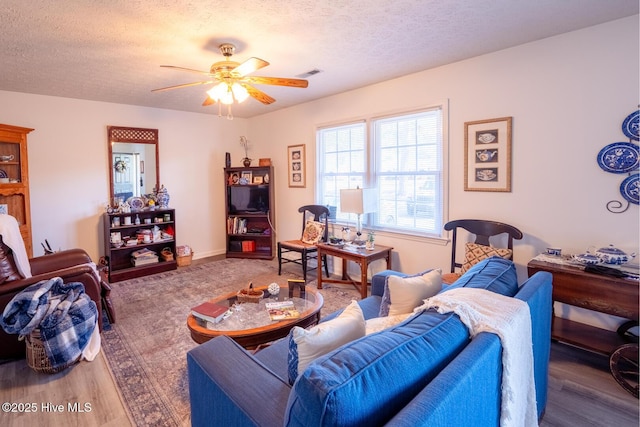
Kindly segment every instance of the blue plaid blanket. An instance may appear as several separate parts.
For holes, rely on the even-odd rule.
[[[80,357],[90,338],[97,324],[97,310],[96,305],[85,292],[83,284],[78,282],[64,283],[60,277],[42,281],[28,287],[15,296],[6,307],[0,320],[0,325],[8,334],[19,334],[20,340],[37,328],[40,328],[40,333],[45,351],[53,368],[58,368],[76,360]]]

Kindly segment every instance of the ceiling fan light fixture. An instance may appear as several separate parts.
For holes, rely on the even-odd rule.
[[[209,96],[212,99],[217,102],[219,102],[224,96],[227,91],[227,87],[225,83],[219,83],[219,84],[213,87],[206,92]]]
[[[249,94],[247,90],[241,85],[237,83],[233,83],[231,87],[233,94],[234,97],[238,103],[242,103],[243,102],[249,97]]]

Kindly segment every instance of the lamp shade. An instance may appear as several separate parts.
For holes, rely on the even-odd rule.
[[[357,188],[355,189],[344,189],[340,190],[340,211],[346,213],[362,214],[372,212],[376,210],[375,195],[375,189],[365,189]]]

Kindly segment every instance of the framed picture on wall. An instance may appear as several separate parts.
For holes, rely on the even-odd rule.
[[[305,144],[288,146],[287,159],[288,157],[288,187],[299,187],[304,188],[306,185],[306,181],[305,146]]]
[[[465,122],[465,142],[464,179],[465,191],[511,192],[511,154],[512,132],[512,117],[500,118],[469,122]]]

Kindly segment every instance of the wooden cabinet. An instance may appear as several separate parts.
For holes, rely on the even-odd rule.
[[[264,167],[237,167],[224,169],[225,188],[226,225],[226,257],[245,258],[273,259],[275,255],[275,237],[273,231],[275,219],[274,175],[272,166]]]
[[[613,277],[585,272],[583,268],[575,266],[555,264],[533,259],[528,264],[528,272],[530,276],[539,271],[546,271],[553,274],[553,301],[555,301],[590,310],[617,316],[637,322],[639,317],[638,299],[639,295],[639,285],[637,280]],[[564,342],[602,354],[609,355],[615,349],[626,342],[623,337],[615,332],[554,316],[552,328],[552,339]]]
[[[0,124],[0,213],[7,213],[17,219],[28,256],[33,258],[33,253],[30,206],[29,180],[27,146],[27,136],[33,129]]]
[[[108,279],[111,283],[165,271],[177,269],[177,261],[175,231],[175,209],[156,209],[125,213],[105,213],[103,218],[105,255],[108,263]],[[135,253],[145,249],[154,252],[158,257],[157,262],[135,266],[133,260]],[[173,254],[173,260],[164,260],[161,253],[167,247]],[[124,242],[122,246],[118,247],[111,242],[115,240]],[[144,238],[144,234],[151,235],[147,243]],[[129,240],[132,244],[126,244]]]

